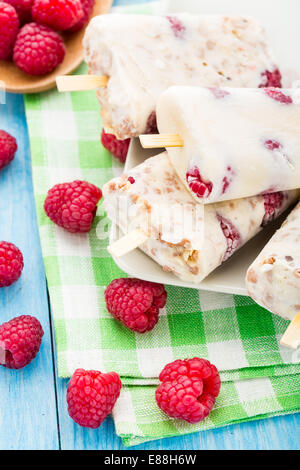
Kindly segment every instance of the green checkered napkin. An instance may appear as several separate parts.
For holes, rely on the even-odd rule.
[[[154,330],[143,335],[132,333],[112,318],[105,308],[104,289],[114,279],[124,275],[113,261],[107,251],[109,223],[100,204],[92,231],[88,234],[70,234],[52,223],[44,214],[43,203],[47,190],[57,183],[81,178],[101,187],[108,180],[122,172],[122,166],[100,144],[101,123],[98,104],[94,92],[59,94],[54,90],[43,94],[27,96],[25,100],[31,145],[34,187],[40,235],[55,327],[59,377],[69,377],[77,367],[119,372],[124,386],[113,414],[118,434],[126,445],[134,445],[148,440],[187,433],[249,420],[300,411],[300,354],[279,346],[279,340],[287,326],[287,322],[256,305],[250,298],[168,286],[168,301]],[[155,402],[154,393],[158,375],[165,364],[175,359],[194,356],[206,357],[218,367],[223,383],[215,408],[205,421],[196,426],[170,419],[159,410]],[[87,68],[83,64],[76,73],[85,73]]]

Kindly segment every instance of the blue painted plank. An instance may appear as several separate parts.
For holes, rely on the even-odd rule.
[[[290,415],[235,425],[188,435],[149,442],[135,447],[127,448],[123,446],[120,438],[116,435],[113,420],[109,417],[98,430],[84,429],[72,422],[67,413],[65,399],[67,384],[67,380],[60,380],[58,398],[60,405],[61,448],[65,450],[124,450],[128,449],[145,450],[248,450],[300,450],[299,438],[300,432],[300,415]]]
[[[58,449],[58,436],[52,350],[49,322],[49,312],[45,278],[36,218],[32,187],[29,143],[22,96],[12,95],[6,95],[6,105],[0,104],[0,128],[12,133],[17,139],[19,148],[14,161],[0,173],[0,240],[6,240],[15,243],[23,253],[25,266],[20,280],[10,287],[0,289],[0,324],[20,314],[31,314],[37,317],[42,323],[45,334],[40,352],[34,362],[22,370],[18,371],[13,371],[0,367],[0,394],[1,398],[0,417],[0,449]]]

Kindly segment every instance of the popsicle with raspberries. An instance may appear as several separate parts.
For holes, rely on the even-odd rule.
[[[204,206],[200,204],[195,204],[188,192],[183,187],[171,168],[167,157],[147,158],[143,164],[137,166],[129,174],[125,174],[106,183],[103,189],[106,195],[105,202],[105,207],[114,222],[122,229],[123,233],[130,233],[130,238],[120,247],[125,253],[140,245],[142,241],[150,238],[157,239],[171,246],[181,246],[187,249],[201,248],[203,239]],[[114,244],[113,255],[120,256],[118,248],[116,252]],[[137,245],[130,247],[131,240]]]
[[[296,199],[300,192],[296,190],[256,196],[248,198],[205,205],[199,204],[188,193],[170,164],[167,153],[165,152],[157,156],[152,157],[133,169],[127,174],[112,180],[103,187],[104,202],[109,218],[119,226],[124,233],[128,233],[139,225],[139,216],[133,214],[144,211],[149,219],[165,205],[172,214],[172,205],[180,201],[192,212],[200,206],[204,212],[203,217],[193,218],[196,225],[193,234],[193,238],[188,238],[187,228],[182,229],[187,238],[175,241],[164,237],[164,233],[157,230],[142,238],[139,247],[167,271],[172,272],[183,280],[198,283],[211,272],[225,261],[268,223],[280,214]],[[122,198],[124,203],[122,210],[119,210]],[[200,243],[196,247],[197,235]],[[130,210],[125,210],[127,203]],[[161,211],[164,219],[165,212]],[[181,223],[185,226],[183,219]]]
[[[154,136],[140,136],[142,144],[147,147],[162,146],[163,141],[166,145],[170,160],[184,185],[197,202],[212,203],[279,191],[300,188],[300,89],[265,88],[261,89],[241,88],[230,88],[171,87],[160,96],[157,107],[157,122],[161,134]]]
[[[131,15],[102,15],[92,19],[86,31],[84,39],[85,59],[89,66],[90,75],[86,77],[61,77],[59,84],[63,87],[62,79],[67,83],[72,82],[74,86],[82,86],[84,79],[91,88],[99,86],[97,94],[101,107],[102,120],[106,132],[113,134],[120,140],[146,133],[156,132],[156,122],[155,109],[158,98],[163,91],[173,85],[184,85],[242,87],[250,87],[281,86],[281,76],[267,44],[263,28],[253,19],[239,16],[200,16],[183,13],[169,16]]]
[[[300,250],[299,246],[300,238],[300,202],[291,213],[278,231],[273,236],[249,268],[246,277],[246,282],[249,294],[257,303],[274,313],[288,320],[292,320],[300,310]]]

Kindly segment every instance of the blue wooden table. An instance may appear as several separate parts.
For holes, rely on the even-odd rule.
[[[21,279],[11,287],[0,290],[0,323],[20,314],[32,314],[39,318],[45,330],[45,334],[40,353],[34,362],[23,370],[13,371],[0,367],[0,449],[110,449],[125,449],[115,433],[112,419],[108,418],[98,430],[87,430],[79,427],[68,417],[65,400],[67,381],[57,378],[55,355],[55,347],[48,295],[39,239],[33,194],[29,143],[22,96],[6,95],[6,104],[0,104],[0,127],[10,132],[17,138],[19,148],[13,163],[0,173],[0,239],[14,242],[24,252],[25,266]],[[178,438],[161,440],[138,446],[137,449],[300,449],[300,414],[253,422],[195,434]],[[124,4],[130,2],[119,0],[115,4]]]

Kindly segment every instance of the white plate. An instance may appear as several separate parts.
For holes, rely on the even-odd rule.
[[[300,43],[300,30],[299,26],[300,8],[300,0],[248,0],[194,0],[173,0],[166,2],[168,11],[173,13],[185,11],[200,14],[238,14],[252,16],[258,20],[266,29],[269,41],[275,54],[276,60],[284,74],[283,86],[290,86],[293,80],[300,77],[300,55],[297,48]],[[146,280],[192,288],[242,295],[248,295],[244,280],[247,269],[284,219],[284,215],[275,222],[262,231],[242,248],[226,262],[199,284],[195,284],[182,281],[171,273],[164,272],[160,266],[141,251],[137,249],[122,257],[115,260],[116,264],[124,271],[131,276]],[[161,150],[154,151],[141,149],[138,139],[132,139],[125,167],[125,172],[141,163],[147,158],[161,152]],[[114,226],[111,233],[112,240],[118,238],[119,232]]]

